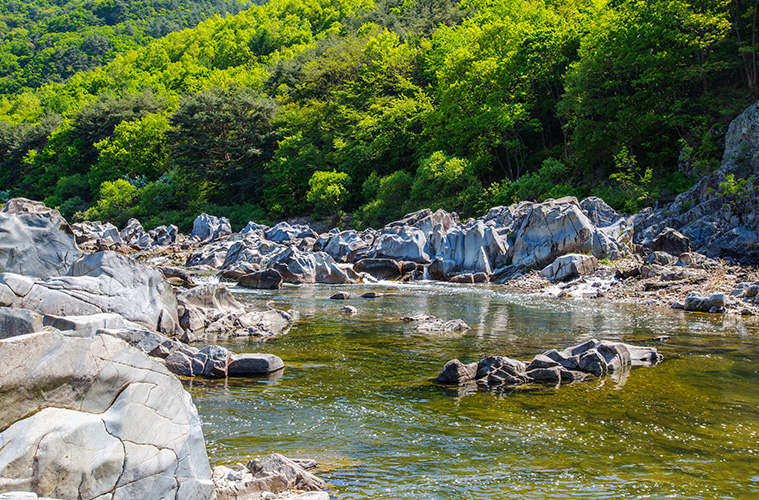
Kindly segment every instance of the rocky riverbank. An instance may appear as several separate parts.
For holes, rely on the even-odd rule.
[[[122,230],[96,221],[69,225],[56,210],[20,197],[5,204],[0,214],[0,370],[0,471],[0,491],[24,490],[52,498],[110,499],[125,498],[277,498],[268,486],[276,484],[281,498],[324,498],[324,494],[299,493],[304,476],[318,489],[325,486],[283,459],[271,459],[274,468],[252,465],[211,475],[196,410],[176,376],[218,378],[267,374],[284,369],[287,362],[270,355],[239,355],[210,343],[230,336],[263,339],[286,333],[293,319],[288,312],[273,310],[251,311],[233,297],[225,284],[195,285],[194,273],[217,274],[221,279],[245,287],[276,289],[286,284],[347,284],[385,280],[432,280],[463,284],[497,284],[533,293],[629,301],[702,313],[758,314],[759,278],[755,270],[759,204],[750,175],[759,173],[759,107],[752,106],[731,125],[722,167],[667,207],[629,216],[616,212],[599,198],[567,198],[493,208],[483,217],[461,221],[455,212],[421,210],[378,229],[315,232],[311,227],[284,222],[268,227],[252,221],[237,234],[226,219],[200,214],[190,235],[180,234],[175,225],[146,231],[134,218]],[[485,381],[497,386],[509,376],[520,383],[579,379],[604,367],[626,366],[634,346],[596,344],[579,354],[565,351],[527,365],[510,361],[472,365],[452,364],[444,381]],[[415,327],[425,332],[465,332],[464,323],[427,317]],[[740,192],[722,189],[736,174],[748,179]]]

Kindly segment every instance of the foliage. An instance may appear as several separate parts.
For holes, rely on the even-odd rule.
[[[729,207],[734,211],[741,213],[746,212],[748,208],[747,203],[752,195],[759,189],[755,184],[756,178],[754,175],[736,180],[734,174],[727,174],[723,182],[720,183],[716,195],[725,199],[725,206]]]
[[[350,183],[350,178],[347,173],[334,171],[329,172],[323,171],[318,171],[313,174],[308,183],[310,188],[306,195],[307,201],[313,204],[317,215],[331,215],[336,222],[340,213],[343,203],[348,192],[345,186]]]
[[[314,210],[334,217],[340,210],[353,211],[356,226],[380,225],[421,207],[442,208],[468,214],[482,213],[491,205],[593,193],[605,196],[613,206],[631,211],[676,195],[719,164],[728,121],[757,98],[755,3],[719,0],[533,0],[275,0],[249,8],[250,0],[152,1],[0,0],[0,192],[43,199],[68,214],[122,220],[128,213],[152,222],[191,224],[192,214],[210,206],[244,224],[246,217],[279,218]]]

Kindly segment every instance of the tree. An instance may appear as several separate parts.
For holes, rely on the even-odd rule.
[[[167,133],[168,143],[172,151],[172,158],[182,174],[191,182],[202,185],[209,199],[213,201],[242,201],[260,197],[263,193],[264,183],[264,164],[272,158],[279,134],[271,123],[278,110],[276,102],[250,89],[233,87],[228,89],[216,87],[185,97],[177,111],[170,117],[171,129]]]
[[[306,197],[308,202],[314,205],[315,210],[318,214],[331,216],[333,225],[339,221],[341,213],[342,204],[348,192],[346,188],[350,181],[349,175],[343,172],[338,172],[334,170],[330,172],[324,171],[318,171],[314,173],[309,181],[309,190]]]

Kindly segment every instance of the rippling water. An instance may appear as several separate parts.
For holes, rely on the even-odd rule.
[[[287,335],[267,343],[241,342],[227,345],[236,351],[271,352],[283,358],[288,368],[272,380],[232,378],[225,381],[194,381],[190,389],[200,412],[211,459],[216,464],[231,464],[270,452],[317,459],[323,466],[318,474],[330,484],[332,499],[660,498],[759,498],[759,324],[752,319],[714,317],[588,300],[560,300],[506,292],[504,288],[418,284],[368,287],[303,286],[268,292],[236,290],[237,297],[259,309],[272,300],[275,307],[295,311],[299,320]],[[638,343],[657,335],[671,335],[671,341],[657,345],[665,360],[658,367],[636,369],[620,380],[606,379],[554,388],[534,387],[499,393],[457,391],[439,386],[433,380],[447,360],[477,361],[487,355],[504,355],[525,360],[552,347],[562,348],[592,337]],[[473,329],[463,335],[445,336],[414,333],[401,316],[420,313],[465,320]],[[387,294],[379,299],[327,300],[338,289],[356,296],[370,290]],[[345,304],[359,308],[355,316],[343,316],[336,311]]]

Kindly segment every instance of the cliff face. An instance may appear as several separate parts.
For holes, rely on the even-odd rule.
[[[726,147],[720,168],[677,197],[673,203],[659,210],[646,209],[635,216],[635,243],[649,245],[664,228],[670,227],[678,230],[690,239],[694,250],[713,258],[728,258],[747,263],[759,263],[759,219],[756,214],[759,207],[759,192],[756,178],[759,174],[759,101],[749,107],[731,123],[725,138]]]

